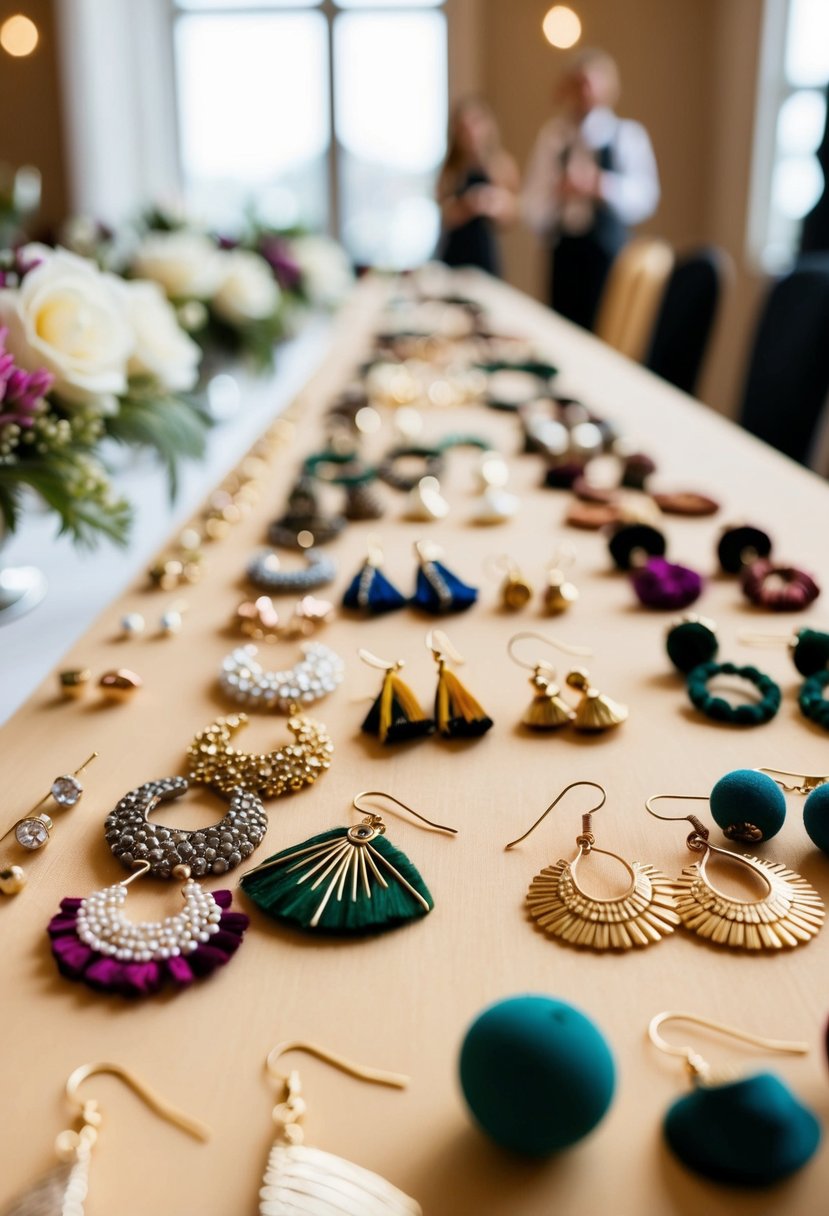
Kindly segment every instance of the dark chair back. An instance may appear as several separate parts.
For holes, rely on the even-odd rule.
[[[793,271],[775,283],[770,290],[755,336],[745,388],[740,421],[744,428],[797,461],[806,464],[829,391],[829,254],[812,254],[801,258]]]
[[[668,282],[654,329],[649,352],[645,361],[647,367],[661,377],[687,393],[694,394],[710,338],[729,265],[727,254],[715,247],[703,247],[679,258]]]

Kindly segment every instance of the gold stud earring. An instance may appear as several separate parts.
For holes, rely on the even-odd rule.
[[[574,728],[581,731],[597,733],[619,726],[628,719],[629,711],[627,706],[614,700],[601,692],[590,684],[589,672],[581,668],[575,668],[568,673],[565,680],[567,686],[581,693],[580,699],[575,709],[573,724]]]
[[[516,612],[522,610],[531,600],[533,593],[533,587],[524,577],[518,566],[508,554],[502,554],[490,560],[493,571],[503,572],[503,576],[500,586],[500,605],[503,611],[510,612]]]
[[[85,696],[91,683],[92,673],[88,668],[77,668],[60,671],[57,677],[60,695],[66,700],[78,700]]]
[[[29,812],[9,828],[0,839],[1,840],[13,833],[19,845],[28,851],[36,851],[48,843],[53,826],[53,820],[44,812],[39,810],[50,798],[62,809],[68,809],[76,805],[82,796],[84,788],[79,776],[97,756],[98,752],[94,752],[73,774],[65,774],[55,778],[47,794],[42,797]]]
[[[587,648],[567,645],[531,631],[517,633],[509,641],[507,649],[510,658],[519,666],[532,672],[530,683],[534,691],[533,699],[521,719],[522,725],[534,731],[552,731],[573,723],[576,715],[574,709],[561,695],[561,688],[556,682],[554,668],[544,660],[525,661],[516,651],[517,644],[530,639],[541,642],[569,654],[587,656],[593,653]]]
[[[98,686],[104,698],[114,703],[124,703],[130,700],[143,684],[141,677],[131,670],[123,668],[106,671],[98,680]]]
[[[670,880],[652,866],[638,862],[630,863],[619,855],[596,847],[591,818],[606,804],[606,790],[596,782],[581,780],[567,784],[526,833],[504,847],[508,851],[527,839],[570,790],[582,786],[599,790],[601,800],[582,816],[582,832],[576,837],[577,853],[572,860],[562,859],[540,871],[531,882],[526,899],[529,914],[545,933],[571,945],[601,951],[646,947],[673,933],[680,921]],[[580,865],[592,852],[618,861],[627,871],[629,883],[623,895],[611,898],[590,896],[579,884],[578,872]]]
[[[575,550],[570,544],[564,544],[557,550],[547,571],[547,580],[542,595],[543,612],[549,616],[559,615],[566,611],[576,603],[579,597],[579,590],[567,577],[566,571],[575,563]]]

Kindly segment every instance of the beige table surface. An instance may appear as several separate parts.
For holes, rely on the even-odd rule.
[[[1,734],[5,820],[24,813],[54,778],[98,749],[83,801],[71,813],[56,812],[53,843],[30,863],[28,889],[2,904],[3,953],[0,1046],[4,1123],[0,1146],[0,1204],[52,1165],[52,1139],[67,1122],[61,1086],[73,1067],[98,1058],[121,1061],[214,1128],[206,1148],[157,1120],[110,1077],[86,1084],[103,1104],[107,1122],[93,1162],[87,1216],[246,1216],[253,1213],[271,1136],[272,1092],[262,1073],[265,1052],[283,1037],[307,1037],[360,1061],[412,1074],[405,1094],[362,1085],[299,1056],[309,1111],[308,1141],[375,1169],[419,1199],[427,1216],[568,1216],[823,1212],[829,1171],[826,1149],[787,1186],[758,1196],[731,1193],[702,1183],[674,1163],[661,1144],[660,1121],[666,1106],[686,1090],[680,1062],[659,1056],[645,1043],[646,1022],[661,1008],[688,1009],[774,1036],[807,1039],[814,1048],[806,1059],[779,1059],[697,1037],[713,1061],[744,1069],[775,1068],[824,1119],[829,1115],[829,1083],[819,1043],[829,1004],[829,929],[807,947],[775,957],[745,957],[703,945],[682,932],[644,952],[594,956],[560,946],[529,927],[522,906],[527,885],[539,868],[571,852],[583,804],[561,807],[521,849],[503,852],[567,782],[584,777],[608,786],[608,808],[595,820],[599,844],[674,874],[687,862],[683,825],[656,824],[642,810],[646,794],[667,790],[705,792],[731,768],[769,764],[816,773],[829,769],[826,736],[798,715],[795,674],[784,649],[761,652],[737,645],[736,631],[751,626],[779,631],[828,620],[821,600],[811,613],[782,620],[749,608],[732,581],[713,578],[699,607],[720,624],[722,656],[763,666],[783,685],[784,704],[773,724],[741,732],[698,720],[663,652],[664,617],[638,608],[625,578],[611,571],[602,537],[577,532],[579,603],[566,619],[550,624],[532,607],[516,618],[498,613],[496,585],[482,573],[488,554],[509,551],[537,583],[557,542],[569,496],[538,490],[540,464],[534,456],[513,460],[513,485],[524,497],[520,518],[496,530],[470,527],[472,457],[457,456],[447,491],[454,511],[442,526],[397,522],[402,500],[389,492],[390,513],[381,525],[355,525],[330,549],[339,564],[338,597],[362,558],[368,531],[380,532],[391,577],[406,589],[413,582],[412,540],[427,534],[444,543],[447,564],[482,590],[475,609],[444,624],[467,660],[463,676],[497,723],[484,739],[464,746],[434,741],[383,751],[357,729],[379,680],[355,658],[358,645],[408,660],[407,676],[426,702],[434,676],[423,642],[429,620],[407,610],[376,622],[334,621],[324,638],[347,659],[346,685],[316,709],[336,740],[333,768],[312,790],[270,804],[271,828],[259,858],[349,819],[350,798],[361,788],[386,788],[436,820],[461,829],[454,840],[389,815],[389,836],[420,868],[437,904],[428,919],[375,940],[317,942],[283,932],[253,910],[249,937],[226,971],[187,992],[134,1005],[99,997],[56,976],[44,929],[62,896],[82,895],[123,877],[103,841],[102,819],[124,792],[146,780],[179,771],[190,736],[224,708],[214,682],[221,660],[234,643],[226,625],[241,595],[244,564],[283,500],[298,458],[319,444],[318,415],[363,355],[386,289],[368,281],[344,312],[329,360],[302,394],[298,443],[277,460],[259,510],[212,553],[208,575],[187,597],[191,608],[179,638],[115,642],[118,620],[130,608],[155,618],[167,600],[137,584],[98,619],[64,665],[130,666],[142,673],[146,687],[129,707],[59,703],[51,680],[39,688]],[[671,556],[710,572],[720,523],[740,517],[770,528],[778,554],[812,568],[829,583],[827,486],[506,286],[470,281],[504,327],[527,334],[563,369],[562,386],[615,420],[659,461],[661,484],[706,489],[724,502],[719,520],[668,521]],[[618,1063],[618,1090],[610,1112],[593,1136],[546,1164],[528,1164],[504,1157],[472,1128],[455,1081],[458,1047],[470,1019],[491,1000],[524,992],[553,993],[587,1010],[607,1034]],[[593,682],[630,706],[630,720],[611,736],[526,737],[516,725],[530,694],[524,675],[505,656],[513,630],[538,627],[594,648]],[[790,795],[786,827],[762,852],[794,866],[829,898],[829,862],[812,848],[802,826],[802,801]],[[428,415],[426,438],[472,429],[516,452],[518,426],[512,417],[478,409]],[[177,906],[176,888],[147,882],[132,888],[131,915],[163,915]],[[260,751],[285,736],[284,719],[256,718],[241,745]],[[200,791],[174,814],[184,827],[215,820],[218,800]],[[269,666],[293,663],[294,649],[286,643],[271,648]],[[3,655],[6,679],[13,679],[13,656]]]

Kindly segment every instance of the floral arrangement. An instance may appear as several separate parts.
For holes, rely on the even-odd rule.
[[[198,379],[200,348],[181,327],[175,312],[156,283],[124,280],[102,270],[95,262],[61,248],[31,244],[6,257],[0,290],[0,323],[5,329],[5,348],[19,370],[49,376],[49,387],[42,392],[49,412],[84,438],[77,441],[89,450],[105,436],[122,443],[150,448],[168,470],[171,492],[175,493],[178,461],[183,457],[198,458],[204,453],[207,418],[188,394]]]

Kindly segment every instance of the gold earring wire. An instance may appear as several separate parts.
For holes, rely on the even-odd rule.
[[[387,799],[431,828],[450,834],[458,834],[458,830],[448,826],[435,823],[419,813],[396,797],[384,791],[369,790],[360,792],[353,797],[352,804],[357,811],[367,814],[372,821],[376,820],[382,823],[382,817],[374,813],[370,812],[367,808],[360,805],[361,800],[374,797],[379,797]]]
[[[749,630],[738,630],[737,635],[738,643],[761,647],[788,646],[796,639],[796,635],[770,634]]]
[[[566,654],[578,657],[588,657],[593,655],[591,648],[563,643],[558,640],[534,631],[521,631],[510,638],[507,647],[507,652],[510,658],[519,666],[531,671],[535,671],[541,666],[547,666],[536,662],[529,662],[519,657],[516,653],[515,647],[519,642],[532,639],[543,643]]]
[[[298,1051],[309,1055],[357,1079],[371,1083],[401,1089],[406,1088],[410,1080],[409,1076],[354,1063],[341,1056],[310,1042],[298,1040],[287,1040],[278,1044],[267,1054],[265,1067],[269,1076],[288,1085],[292,1076],[296,1075],[295,1070],[286,1075],[277,1071],[275,1066],[280,1057],[290,1052]]]
[[[520,658],[515,649],[517,643],[529,639],[539,640],[558,649],[590,654],[586,648],[572,648],[563,646],[555,640],[531,631],[525,631],[512,636],[507,645],[508,655],[515,664],[533,672],[530,681],[534,697],[521,719],[521,724],[534,731],[549,731],[556,730],[571,723],[575,717],[575,710],[561,697],[561,689],[555,679],[555,671],[549,662],[540,659],[531,664]]]
[[[358,649],[358,655],[361,660],[368,665],[382,671],[399,671],[405,664],[405,660],[388,661],[381,658],[364,648]]]
[[[652,803],[660,799],[707,800],[706,796],[656,794],[644,802],[648,813],[661,821],[688,821],[693,827],[686,840],[688,849],[702,857],[685,868],[673,885],[679,915],[686,928],[714,944],[753,951],[792,948],[808,942],[819,932],[825,918],[824,905],[816,890],[798,874],[780,863],[724,849],[711,843],[709,829],[695,816],[665,816],[653,810]],[[742,899],[729,895],[714,884],[707,873],[707,864],[712,855],[722,856],[732,863],[747,868],[765,888],[765,895],[755,899]]]
[[[425,641],[426,648],[430,651],[437,664],[444,662],[447,656],[454,662],[462,665],[465,661],[463,657],[455,648],[444,631],[440,629],[430,629],[427,633]]]
[[[659,1032],[668,1021],[682,1021],[773,1052],[804,1055],[808,1053],[810,1047],[805,1043],[778,1040],[754,1034],[699,1015],[678,1011],[665,1011],[653,1016],[648,1025],[648,1037],[653,1046],[663,1053],[684,1059],[686,1067],[692,1078],[705,1080],[710,1078],[711,1070],[706,1060],[689,1046],[680,1046],[667,1042]]]
[[[211,1132],[205,1124],[181,1111],[168,1102],[138,1078],[136,1074],[118,1064],[107,1062],[99,1062],[80,1066],[73,1071],[66,1082],[65,1092],[68,1103],[86,1123],[92,1126],[100,1122],[97,1100],[91,1099],[82,1099],[78,1091],[83,1082],[95,1075],[107,1074],[115,1076],[126,1085],[157,1115],[194,1138],[203,1141],[209,1140]],[[91,1114],[96,1117],[91,1122],[87,1117]]]
[[[571,860],[561,859],[552,866],[545,867],[531,882],[526,898],[529,914],[544,932],[569,944],[600,950],[622,950],[654,944],[673,932],[679,921],[671,884],[668,878],[653,867],[639,862],[630,863],[618,854],[596,847],[592,827],[592,816],[606,804],[606,790],[596,782],[580,780],[566,786],[530,828],[520,837],[505,846],[505,852],[525,840],[539,825],[569,791],[582,785],[600,791],[601,800],[582,815],[582,832],[576,837],[577,855]],[[621,896],[605,898],[591,896],[579,886],[577,873],[580,862],[592,852],[612,858],[623,866],[629,877],[628,887]]]
[[[776,782],[783,791],[801,794],[807,794],[829,781],[829,775],[811,775],[775,768],[761,767],[758,771],[768,774],[776,780],[775,774],[779,776],[796,777],[800,779],[800,784],[788,784],[781,781]]]

